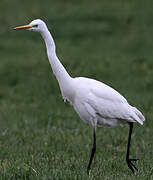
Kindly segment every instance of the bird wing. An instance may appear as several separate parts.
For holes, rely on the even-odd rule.
[[[79,78],[75,78],[76,82],[77,90],[79,89],[79,93],[81,94],[83,92],[88,93],[92,93],[98,98],[100,98],[112,101],[113,102],[122,102],[127,103],[127,100],[118,92],[114,89],[107,85],[99,81],[93,79],[80,77]]]
[[[77,90],[77,99],[76,97],[78,103],[82,104],[82,108],[84,107],[90,116],[96,116],[99,118],[107,120],[113,119],[117,119],[122,121],[136,122],[136,121],[140,123],[140,124],[144,124],[143,123],[144,118],[140,111],[128,104],[127,100],[119,93],[117,91],[110,87],[105,84],[98,81],[86,78],[79,78],[78,86]]]
[[[138,122],[141,124],[143,124],[144,118],[140,111],[134,107],[128,104],[127,100],[121,95],[116,91],[108,86],[105,86],[105,89],[104,87],[96,86],[97,87],[92,87],[88,95],[87,101],[90,105],[95,111],[98,116],[105,119],[113,119],[126,120],[130,122]]]
[[[88,94],[88,98],[87,98],[85,103],[90,104],[90,106],[94,109],[96,114],[101,117],[107,119],[131,119],[130,116],[131,110],[130,105],[126,102],[119,101],[118,99],[114,97],[115,98],[108,96],[97,96],[97,94],[93,92],[92,92]]]

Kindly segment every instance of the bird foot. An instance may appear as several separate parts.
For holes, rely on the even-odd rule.
[[[136,169],[136,171],[138,171],[137,167],[132,163],[132,161],[136,161],[140,159],[134,159],[136,158],[132,159],[128,159],[130,158],[126,159],[127,164],[129,168],[130,168],[134,175]]]

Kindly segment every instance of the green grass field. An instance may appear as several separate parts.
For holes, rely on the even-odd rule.
[[[133,179],[142,180],[153,180],[153,59],[153,18],[152,1],[150,0],[144,2],[138,0],[132,1],[128,0],[126,1],[118,0],[114,1],[106,0],[101,1],[79,0],[71,0],[64,1],[60,0],[44,1],[39,0],[35,1],[5,0],[1,0],[0,5],[0,105],[0,180],[47,180],[51,179],[70,180],[84,180],[88,179],[95,180],[129,180]],[[12,27],[25,24],[36,18],[41,18],[46,22],[55,40],[57,48],[57,54],[69,73],[73,76],[84,76],[97,79],[111,86],[123,94],[132,105],[138,107],[146,117],[146,121],[143,126],[134,123],[134,132],[132,138],[131,157],[136,157],[140,159],[136,164],[139,170],[137,174],[133,175],[126,165],[125,159],[126,147],[128,135],[128,126],[111,128],[102,127],[97,129],[97,150],[89,177],[87,176],[86,171],[92,144],[92,128],[82,122],[69,104],[63,102],[57,82],[52,73],[46,54],[45,44],[39,34],[25,31],[13,31]]]

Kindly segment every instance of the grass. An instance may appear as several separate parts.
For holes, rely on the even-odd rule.
[[[96,2],[84,0],[72,1],[62,1],[58,0],[46,1],[26,1],[22,2],[18,0],[11,1],[7,0],[1,0],[0,8],[1,12],[0,20],[1,22],[0,35],[1,39],[0,48],[1,56],[0,71],[0,171],[0,179],[4,180],[11,179],[35,179],[39,180],[58,179],[66,180],[79,179],[103,179],[126,180],[130,179],[149,180],[153,179],[153,145],[152,141],[153,123],[153,46],[152,36],[153,32],[152,9],[152,2],[148,0],[144,3],[143,1],[109,1],[107,0]],[[69,72],[73,77],[78,76],[85,76],[95,78],[104,82],[113,87],[123,94],[128,100],[132,104],[140,109],[146,117],[146,121],[143,126],[135,125],[132,139],[131,156],[141,158],[136,164],[139,170],[138,175],[132,175],[125,162],[125,156],[128,131],[128,127],[102,128],[97,128],[97,151],[89,178],[86,173],[86,169],[92,143],[92,128],[83,123],[68,103],[63,103],[57,82],[52,74],[48,61],[44,44],[39,34],[25,31],[21,32],[16,32],[11,29],[13,26],[25,24],[36,18],[41,18],[45,20],[56,42],[58,56]]]

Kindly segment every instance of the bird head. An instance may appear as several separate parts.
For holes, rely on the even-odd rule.
[[[38,19],[34,20],[30,23],[31,24],[16,27],[15,26],[14,30],[20,30],[25,29],[31,31],[38,32],[42,32],[46,29],[46,25],[42,20]]]

